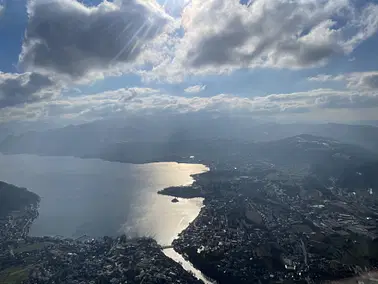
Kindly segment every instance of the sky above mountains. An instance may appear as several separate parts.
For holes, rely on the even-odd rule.
[[[0,121],[52,121],[70,123],[104,118],[123,117],[130,114],[165,114],[196,112],[200,113],[244,115],[253,118],[295,121],[353,121],[378,119],[378,1],[358,0],[192,0],[118,0],[111,1],[86,0],[0,0]]]

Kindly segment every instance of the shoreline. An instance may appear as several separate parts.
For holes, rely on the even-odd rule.
[[[333,269],[326,269],[332,264],[337,263],[337,255],[330,255],[327,259],[323,256],[321,248],[322,242],[312,243],[308,240],[312,235],[306,231],[299,231],[303,227],[294,227],[298,224],[307,224],[296,211],[290,212],[298,221],[292,221],[288,218],[277,221],[265,220],[258,216],[263,212],[265,218],[272,212],[279,212],[278,217],[294,209],[288,208],[273,200],[278,191],[274,187],[270,187],[270,180],[250,178],[241,173],[236,177],[225,175],[226,181],[221,178],[210,183],[212,174],[208,172],[209,177],[203,177],[205,173],[197,176],[196,181],[192,186],[173,187],[162,190],[159,194],[189,199],[193,197],[199,197],[204,198],[204,205],[199,214],[194,220],[180,235],[173,243],[173,248],[192,263],[194,267],[215,280],[224,283],[236,283],[239,279],[241,283],[250,283],[251,275],[255,275],[257,280],[267,274],[267,281],[278,281],[288,275],[299,281],[302,275],[307,275],[312,279],[320,279],[334,283],[350,283],[351,276],[358,277],[358,267],[354,270],[346,266],[338,266]],[[304,269],[288,268],[283,265],[285,258],[281,257],[278,250],[277,241],[290,244],[293,234],[301,239],[302,248],[304,239],[307,249],[317,253],[312,256],[311,266],[307,265],[309,261],[306,254],[298,253],[296,263],[305,265]],[[362,236],[352,235],[355,241],[350,244],[351,249],[363,251],[364,245],[359,249],[359,243],[364,244],[367,240]],[[345,238],[340,237],[340,243],[337,238],[329,245],[326,240],[330,235],[324,230],[322,235],[315,232],[320,238],[324,235],[325,245],[334,246],[343,242]],[[252,264],[261,266],[254,272],[247,271],[246,276],[239,274],[241,266],[246,269]],[[238,188],[246,190],[249,194],[253,188],[258,194],[244,195],[234,191]],[[270,261],[272,266],[269,272],[263,265],[265,261]],[[275,236],[271,228],[281,228]],[[316,270],[322,263],[326,264],[323,270]],[[259,208],[245,212],[244,208]],[[286,197],[289,203],[297,200]],[[358,264],[357,260],[351,264],[351,268]],[[261,257],[260,252],[266,253],[266,258]],[[290,225],[289,230],[285,229],[286,224]],[[220,263],[226,266],[218,269]],[[304,206],[299,210],[309,210]],[[317,243],[320,251],[315,251]],[[369,265],[375,265],[366,263],[366,270]],[[365,253],[372,256],[373,252]],[[259,275],[260,269],[264,274]],[[191,188],[197,191],[192,193]],[[374,243],[370,240],[369,246]],[[289,231],[291,227],[296,230]],[[222,254],[218,258],[217,253]],[[304,205],[309,204],[303,201]]]
[[[85,159],[70,157],[41,157],[37,155],[11,155],[7,157],[0,154],[1,164],[4,168],[0,175],[0,179],[12,184],[22,187],[26,187],[40,195],[43,199],[40,204],[40,217],[32,224],[30,232],[32,236],[59,235],[75,238],[85,234],[100,237],[105,234],[115,236],[125,233],[131,236],[155,236],[158,242],[164,245],[170,244],[174,237],[186,227],[198,213],[202,205],[202,199],[187,200],[175,206],[171,206],[171,200],[167,198],[161,198],[156,195],[157,191],[172,186],[190,185],[194,182],[193,175],[199,173],[207,171],[207,167],[201,164],[193,163],[163,162],[159,164],[140,164],[114,163],[109,161],[93,159]],[[81,203],[87,206],[82,210],[93,211],[93,218],[87,214],[82,214]],[[73,208],[66,215],[65,208]],[[95,210],[99,208],[106,208],[110,210]],[[164,218],[158,218],[160,211]],[[56,220],[62,221],[61,225],[56,223]],[[102,175],[104,171],[110,173]],[[96,221],[97,216],[100,222]]]
[[[21,238],[7,238],[7,242],[10,246],[12,252],[17,251],[16,256],[20,250],[24,250],[24,246],[28,250],[35,247],[48,248],[53,249],[62,246],[63,244],[71,246],[72,253],[76,254],[76,251],[80,250],[80,247],[91,245],[101,247],[108,241],[117,242],[125,235],[121,235],[113,237],[105,237],[92,238],[88,236],[82,236],[78,238],[74,238],[59,236],[30,236],[29,233],[32,225],[38,216],[38,212],[40,205],[40,197],[34,193],[25,189],[27,191],[38,196],[38,203],[31,208],[37,213],[27,215],[25,207],[21,212],[24,212],[18,218],[25,220],[25,222],[21,227],[22,234]],[[137,241],[145,239],[148,244],[142,247],[158,247],[162,255],[171,261],[175,262],[180,267],[189,274],[196,275],[195,279],[201,279],[200,274],[201,272],[197,270],[188,262],[192,267],[192,269],[187,269],[176,259],[167,255],[161,245],[156,243],[156,241],[150,238],[126,238],[128,243],[139,242]],[[195,175],[206,173],[209,169],[206,165],[202,165],[206,168],[204,170],[194,174],[190,174],[191,181],[184,186],[191,186],[195,181]],[[103,162],[113,163],[114,162],[101,159],[94,159]],[[158,162],[164,164],[169,163],[180,164],[180,162]],[[0,280],[3,278],[3,268],[0,272]],[[3,253],[6,253],[6,249],[0,252],[0,260]],[[187,228],[186,226],[183,230],[177,233],[174,238],[177,238],[178,234]],[[208,279],[202,279],[203,282],[208,283],[213,283],[205,280]],[[178,252],[174,251],[174,253],[182,257]],[[188,164],[197,164],[191,161],[193,163],[185,163]],[[40,156],[38,155],[30,155],[33,156]],[[199,273],[194,273],[195,270]],[[197,214],[194,219],[198,217]]]
[[[193,190],[193,186],[197,181],[198,177],[209,172],[210,168],[208,165],[202,164],[208,169],[204,172],[192,174],[190,176],[193,181],[189,184],[178,186],[168,187],[157,191],[157,194],[169,197],[184,199],[203,198],[202,206],[196,217],[174,238],[169,248],[162,248],[163,253],[168,257],[172,259],[177,263],[182,266],[185,270],[194,274],[196,278],[202,281],[206,284],[213,284],[218,283],[206,275],[197,267],[193,264],[187,256],[181,253],[175,249],[174,244],[175,240],[179,238],[180,234],[190,227],[192,223],[196,222],[196,219],[200,216],[202,209],[205,205],[205,197],[201,195],[197,194],[189,193]],[[183,190],[191,189],[186,196],[178,194],[174,192],[179,188]],[[173,192],[165,192],[168,190]],[[192,164],[198,164],[197,162]]]
[[[183,254],[176,250],[174,244],[175,240],[179,238],[181,233],[182,233],[192,225],[200,215],[205,204],[205,196],[200,194],[196,194],[192,192],[193,186],[197,181],[198,177],[209,172],[210,171],[210,167],[204,164],[203,165],[208,169],[203,172],[190,175],[193,180],[191,184],[165,188],[157,192],[157,194],[177,198],[186,199],[201,198],[203,199],[202,203],[203,205],[200,210],[196,217],[175,237],[171,244],[172,247],[167,249],[162,249],[165,254],[181,265],[185,270],[194,272],[195,277],[207,284],[211,284],[218,283],[214,279],[203,273],[200,268],[196,267],[187,256],[188,255]],[[172,250],[172,253],[166,253],[164,252],[168,250]],[[187,194],[179,194],[184,192],[187,191]],[[180,192],[174,192],[178,190],[176,189],[180,189]]]
[[[99,239],[81,240],[69,238],[62,238],[45,236],[31,237],[28,233],[31,225],[38,215],[38,205],[33,202],[26,206],[20,205],[18,209],[5,212],[0,218],[0,283],[23,283],[27,284],[36,283],[59,282],[69,283],[76,281],[87,283],[96,280],[110,282],[122,283],[126,280],[136,284],[141,282],[153,284],[156,279],[170,283],[178,279],[186,284],[197,283],[203,283],[173,259],[168,257],[163,251],[161,245],[151,238],[144,237],[140,238],[128,238],[124,235],[113,237],[105,237]],[[8,187],[4,190],[19,189],[34,197],[37,195],[23,188],[19,188],[10,184],[2,183]],[[119,263],[123,263],[120,267]]]
[[[268,255],[266,258],[275,262],[274,274],[261,266],[261,271],[274,280],[287,275],[298,278],[303,274],[307,274],[312,277],[324,277],[315,273],[307,265],[307,256],[304,255],[306,267],[300,268],[298,276],[295,267],[289,271],[284,269],[282,262],[287,260],[279,256],[277,246],[272,244],[277,242],[277,236],[284,242],[291,240],[293,234],[300,237],[303,246],[303,239],[308,247],[309,243],[304,237],[310,236],[308,231],[298,232],[304,228],[296,226],[303,223],[301,218],[296,216],[301,212],[308,213],[308,209],[302,206],[312,204],[305,201],[299,203],[288,195],[283,196],[288,203],[299,204],[303,207],[284,207],[275,199],[277,194],[282,194],[278,187],[271,186],[277,184],[286,190],[280,182],[276,182],[259,175],[260,172],[247,174],[257,178],[251,178],[242,172],[231,172],[212,171],[206,164],[202,164],[210,170],[195,174],[191,174],[192,183],[185,185],[164,188],[156,192],[157,194],[185,199],[203,198],[203,205],[197,216],[178,235],[172,242],[172,248],[174,252],[181,256],[200,272],[205,271],[207,275],[219,281],[232,281],[236,279],[242,279],[240,275],[225,274],[229,266],[217,270],[217,264],[224,260],[233,261],[233,273],[239,273],[240,267],[247,268],[252,260],[256,259],[256,265],[260,265],[261,253],[265,253],[264,249],[275,248],[274,255]],[[357,272],[345,267],[338,267],[331,271],[334,275],[323,274],[326,281],[339,279],[341,284]],[[164,253],[164,249],[152,239],[145,238],[140,240],[145,243],[140,248],[159,248],[161,253],[188,272],[179,261],[169,257]],[[272,218],[263,220],[255,214],[265,212],[265,217],[273,211],[280,217],[290,211],[294,221]],[[108,241],[116,245],[122,237],[110,238],[105,237],[101,240],[92,241],[93,246],[104,247]],[[68,238],[61,240],[55,238],[56,246],[64,243],[79,244],[91,246],[91,242],[78,242]],[[295,232],[287,231],[285,227],[280,228],[279,235],[271,235],[271,227],[278,228],[284,225],[294,226]],[[210,258],[213,251],[225,253],[224,257],[214,260]],[[48,237],[41,237],[36,240],[53,241]],[[303,256],[301,252],[296,263],[301,264]],[[311,262],[315,269],[320,262],[316,260]],[[324,259],[324,263],[328,264],[333,263],[332,260]],[[357,241],[363,243],[366,239],[359,237]],[[256,194],[244,196],[243,194],[251,193],[253,189]],[[129,239],[128,244],[132,243],[138,239]],[[271,238],[270,242],[261,247],[269,238]],[[191,161],[196,165],[199,161]],[[251,206],[251,210],[243,211]],[[318,248],[311,243],[313,249]],[[261,272],[257,269],[253,273]],[[329,273],[325,269],[322,273]],[[229,253],[233,253],[232,257]]]
[[[169,163],[178,164],[199,164],[205,166],[209,172],[211,169],[207,162],[187,157],[174,158],[170,159],[169,158],[163,159],[115,159],[103,157],[95,156],[90,156],[86,155],[82,156],[78,155],[63,155],[65,154],[57,155],[59,154],[52,155],[41,153],[32,153],[24,152],[26,153],[16,152],[14,153],[10,152],[6,152],[0,151],[0,155],[9,156],[16,156],[25,155],[37,157],[50,158],[76,158],[86,160],[91,160],[104,162],[124,164],[129,164],[139,166],[137,165],[156,164],[171,164]],[[191,174],[190,176],[203,174],[201,173],[197,174]]]

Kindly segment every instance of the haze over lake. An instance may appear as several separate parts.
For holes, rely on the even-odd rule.
[[[152,236],[161,244],[165,245],[170,243],[198,214],[202,205],[202,199],[198,198],[187,200],[181,198],[179,203],[171,203],[171,197],[158,195],[157,191],[166,187],[191,184],[193,180],[190,175],[207,171],[205,165],[169,163],[157,163],[137,165],[103,161],[96,159],[83,159],[71,157],[43,157],[32,155],[0,155],[0,180],[19,186],[27,188],[40,196],[41,200],[38,219],[34,223],[29,234],[34,236],[57,235],[68,237],[79,237],[85,234],[95,237],[125,233],[131,236]]]

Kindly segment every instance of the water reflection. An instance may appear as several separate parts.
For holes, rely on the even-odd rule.
[[[193,266],[190,262],[186,260],[172,248],[168,248],[163,250],[166,256],[167,256],[179,263],[184,269],[193,273],[197,279],[198,279],[202,280],[205,284],[209,284],[216,283],[216,282],[211,280],[207,277],[200,271],[193,267]]]
[[[167,163],[158,163],[139,165],[116,163],[93,159],[86,160],[72,157],[42,157],[31,155],[0,155],[0,180],[20,186],[25,187],[41,196],[40,215],[33,225],[31,231],[31,235],[39,236],[44,235],[60,235],[66,237],[78,237],[85,234],[96,237],[107,235],[116,235],[124,232],[133,236],[152,236],[162,245],[170,244],[175,237],[197,216],[202,205],[202,199],[181,200],[177,203],[172,203],[170,197],[157,195],[157,190],[170,186],[188,184],[192,182],[191,174],[203,172],[208,169],[202,165]]]

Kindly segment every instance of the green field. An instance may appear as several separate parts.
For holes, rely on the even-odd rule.
[[[28,278],[29,272],[31,268],[30,266],[26,267],[18,266],[20,267],[13,267],[0,271],[0,283],[15,284],[17,284],[21,283]]]

